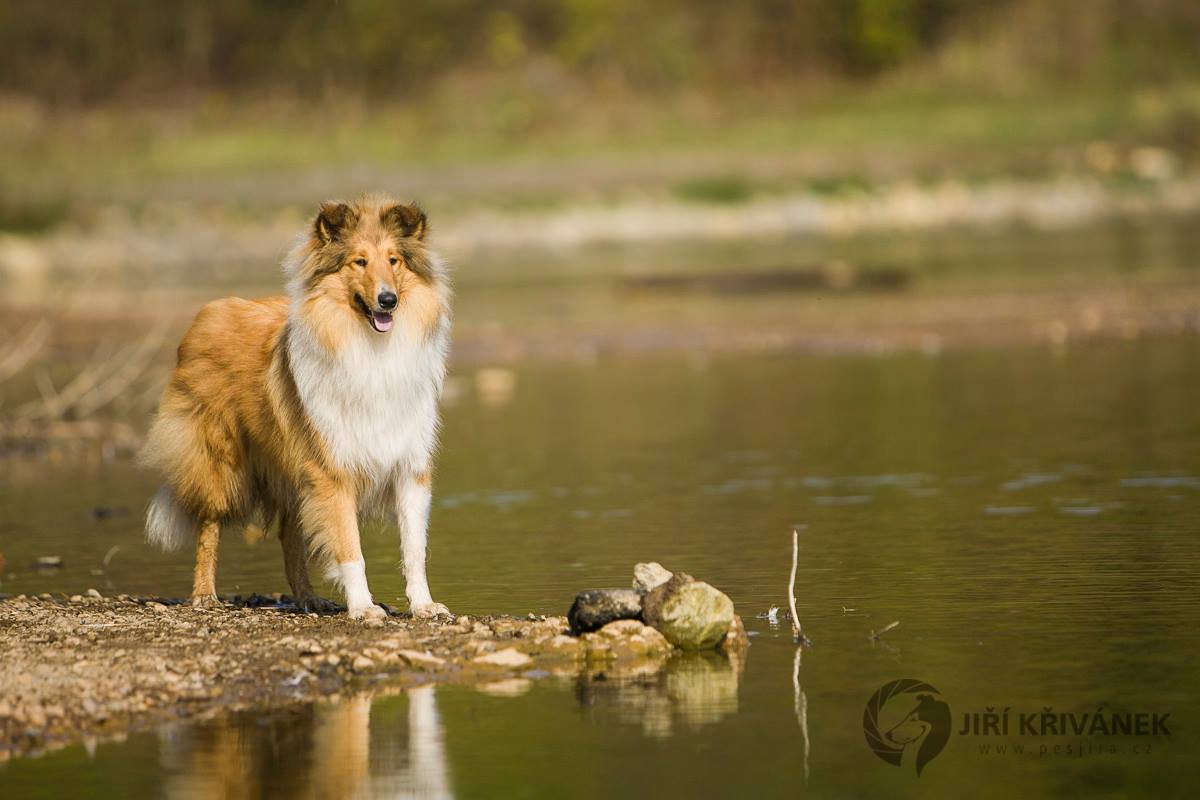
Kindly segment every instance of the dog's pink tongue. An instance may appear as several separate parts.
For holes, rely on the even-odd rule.
[[[393,324],[393,319],[392,315],[380,312],[373,312],[372,317],[373,324],[377,331],[382,332],[386,332],[390,330]]]

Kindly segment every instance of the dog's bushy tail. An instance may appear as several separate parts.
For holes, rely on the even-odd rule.
[[[176,550],[196,535],[197,523],[177,502],[169,486],[164,485],[158,491],[150,503],[146,517],[146,540],[166,551]]]

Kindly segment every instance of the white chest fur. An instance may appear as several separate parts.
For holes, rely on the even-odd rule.
[[[430,338],[417,342],[398,329],[384,335],[366,331],[351,337],[336,353],[323,348],[310,329],[293,317],[288,333],[288,355],[301,402],[318,434],[322,437],[334,462],[341,468],[381,481],[398,469],[419,473],[428,469],[436,441],[439,396],[444,378],[449,325],[443,323]]]

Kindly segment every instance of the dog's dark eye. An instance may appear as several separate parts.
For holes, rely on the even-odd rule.
[[[367,259],[363,258],[359,258],[354,260],[355,264],[361,267],[364,267],[368,264]]]
[[[394,266],[398,263],[398,259],[397,258],[393,256],[394,257],[389,257],[389,263]]]

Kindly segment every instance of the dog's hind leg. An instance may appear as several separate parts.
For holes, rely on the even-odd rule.
[[[220,604],[216,594],[215,579],[220,527],[219,522],[212,519],[202,521],[198,528],[195,570],[191,602],[194,607],[212,607]]]
[[[305,543],[291,513],[284,512],[280,515],[279,534],[283,552],[285,572],[297,606],[305,611],[318,612],[335,612],[340,610],[338,605],[317,595],[310,581]]]

